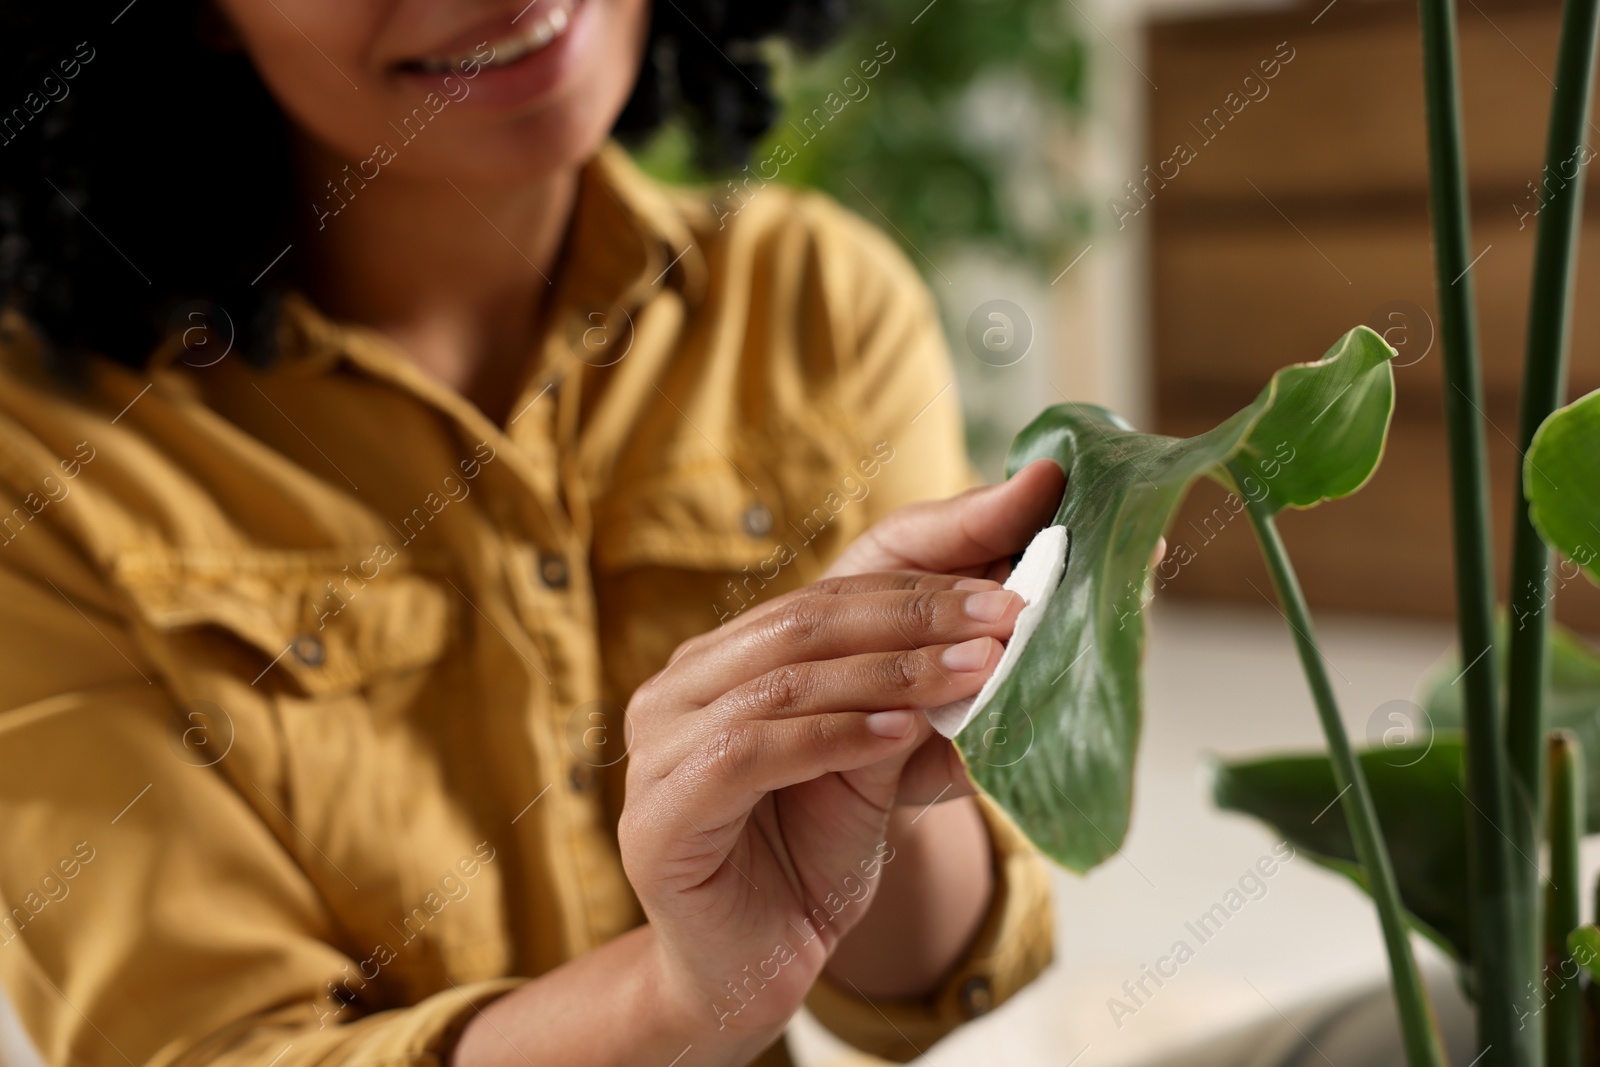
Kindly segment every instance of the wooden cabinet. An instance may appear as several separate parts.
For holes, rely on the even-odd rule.
[[[1346,329],[1365,322],[1399,342],[1397,408],[1388,453],[1376,478],[1354,497],[1280,520],[1310,598],[1320,607],[1432,615],[1453,611],[1449,495],[1428,204],[1425,131],[1416,4],[1386,0],[1317,0],[1311,5],[1268,13],[1155,22],[1149,29],[1146,71],[1151,79],[1146,170],[1102,216],[1111,226],[1148,226],[1156,413],[1158,431],[1186,436],[1212,426],[1248,402],[1279,365],[1317,357]],[[1496,521],[1496,557],[1505,582],[1526,309],[1560,8],[1547,0],[1469,0],[1459,6],[1464,101],[1477,259],[1471,269],[1478,297]],[[1223,494],[1210,488],[1196,494],[1178,519],[1173,538],[1190,546],[1192,561],[1163,575],[1163,594],[1256,601],[1269,589],[1245,522],[1220,527],[1213,514]],[[1600,161],[1571,163],[1565,177],[1586,182],[1589,209],[1580,258],[1573,338],[1571,396],[1600,386]],[[1580,579],[1560,591],[1560,617],[1585,629],[1600,629],[1600,592]]]

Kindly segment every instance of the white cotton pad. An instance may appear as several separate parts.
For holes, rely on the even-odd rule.
[[[1065,568],[1069,539],[1067,530],[1060,526],[1049,526],[1039,532],[1031,542],[1003,588],[1019,593],[1025,604],[1016,621],[1013,633],[994,672],[975,696],[927,710],[927,717],[938,732],[948,738],[953,738],[979,715],[1014,668],[1033,633],[1041,622],[1048,603],[1058,587]]]

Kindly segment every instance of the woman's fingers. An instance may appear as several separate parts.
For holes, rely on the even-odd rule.
[[[796,599],[820,596],[841,596],[890,591],[913,591],[930,592],[957,589],[977,592],[999,587],[1000,583],[980,578],[902,570],[836,576],[822,579],[810,585],[752,607],[717,631],[725,634],[736,633],[755,624],[772,613],[784,610]]]
[[[851,771],[885,760],[917,743],[917,711],[901,708],[868,713],[832,712],[783,718],[726,717],[709,729],[695,732],[695,740],[654,787],[664,791],[663,799],[687,817],[695,827],[715,838],[734,828],[763,794],[813,780],[829,773]]]
[[[939,645],[889,652],[855,654],[831,660],[788,663],[732,690],[705,710],[707,715],[746,718],[790,718],[843,710],[866,711],[936,707],[976,693],[1001,657],[1003,646],[993,637],[979,637],[956,644]]]
[[[694,703],[705,703],[773,670],[868,653],[895,653],[906,656],[934,646],[957,645],[981,639],[998,648],[995,639],[1009,636],[1024,603],[1019,595],[984,581],[979,588],[902,587],[850,594],[819,592],[793,596],[759,618],[703,644],[673,666],[681,694]]]
[[[762,795],[837,773],[861,775],[892,767],[894,775],[930,733],[922,710],[975,694],[997,665],[1022,605],[1021,598],[990,581],[936,574],[878,573],[835,578],[786,596],[685,645],[675,662],[636,692],[628,713],[637,735],[628,778],[631,811],[672,811],[717,842],[738,834],[750,809]],[[896,782],[884,782],[882,804],[893,803]],[[641,840],[628,847],[647,852],[656,845]],[[918,762],[935,773],[931,757]],[[933,785],[936,773],[917,776]]]
[[[736,767],[751,773],[736,776],[742,789],[771,790],[809,780],[823,773],[853,769],[885,757],[877,741],[927,733],[921,710],[975,694],[999,661],[1003,648],[996,639],[985,637],[957,644],[884,653],[857,654],[830,660],[784,664],[732,690],[699,710],[661,722],[675,731],[648,755],[639,752],[633,771],[648,780],[658,781],[688,773],[697,780],[714,768]],[[765,729],[771,722],[800,724],[776,730]],[[871,751],[846,744],[853,737]],[[848,731],[842,715],[857,722]]]
[[[662,674],[675,669],[681,662],[699,659],[707,649],[717,647],[735,635],[744,633],[774,613],[787,610],[795,600],[806,597],[828,596],[833,597],[891,590],[916,590],[935,591],[959,588],[974,591],[983,591],[1000,587],[1000,583],[977,578],[906,571],[878,572],[829,578],[756,605],[713,630],[690,639],[678,647]]]
[[[1036,532],[1053,518],[1065,486],[1065,474],[1053,460],[1042,459],[1028,465],[1004,483],[969,491],[949,500],[919,504],[900,509],[872,527],[846,550],[828,571],[831,576],[857,572],[906,569],[984,576],[993,562],[1023,550]]]

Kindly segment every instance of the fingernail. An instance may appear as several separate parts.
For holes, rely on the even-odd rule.
[[[1020,604],[1022,598],[1009,590],[999,589],[987,592],[976,593],[966,599],[965,610],[969,617],[982,622],[994,622],[999,620],[1016,604]]]
[[[913,712],[906,710],[892,710],[872,713],[866,716],[866,726],[870,733],[887,738],[902,738],[910,732],[913,726]]]
[[[988,662],[994,642],[992,638],[982,637],[949,646],[940,658],[945,667],[957,671],[975,671],[980,669]]]
[[[1000,583],[988,579],[972,578],[965,578],[954,584],[953,589],[964,591],[983,591],[999,589]]]

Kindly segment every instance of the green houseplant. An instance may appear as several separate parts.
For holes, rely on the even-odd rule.
[[[1443,1064],[1444,1054],[1411,950],[1410,931],[1423,932],[1452,954],[1477,1005],[1479,1064],[1527,1067],[1585,1063],[1582,967],[1600,975],[1600,929],[1578,927],[1577,840],[1588,826],[1600,831],[1600,770],[1584,763],[1600,757],[1600,656],[1551,624],[1551,549],[1600,582],[1600,393],[1561,408],[1582,182],[1567,183],[1551,196],[1539,219],[1525,369],[1511,610],[1497,627],[1491,567],[1488,496],[1453,3],[1421,0],[1432,202],[1451,470],[1459,639],[1456,661],[1425,683],[1424,699],[1441,731],[1416,753],[1355,752],[1344,732],[1306,605],[1272,517],[1285,507],[1305,508],[1356,491],[1380,461],[1393,400],[1392,350],[1371,330],[1356,328],[1317,361],[1280,370],[1253,403],[1210,432],[1185,440],[1138,433],[1105,409],[1068,404],[1046,410],[1013,441],[1008,473],[1041,456],[1055,458],[1068,473],[1068,488],[1052,525],[1063,556],[1052,570],[1023,557],[1037,629],[1019,635],[994,681],[951,727],[970,772],[1046,853],[1067,867],[1084,871],[1119,849],[1127,827],[1140,712],[1141,609],[1148,593],[1151,554],[1189,486],[1201,476],[1218,480],[1245,502],[1313,694],[1329,752],[1221,764],[1213,777],[1217,802],[1271,823],[1292,843],[1370,892],[1379,912],[1408,1063]],[[1566,0],[1546,163],[1553,170],[1582,148],[1592,87],[1600,0]],[[1028,759],[1003,759],[993,740],[1021,733],[1031,740]],[[1536,860],[1549,844],[1548,876]]]

